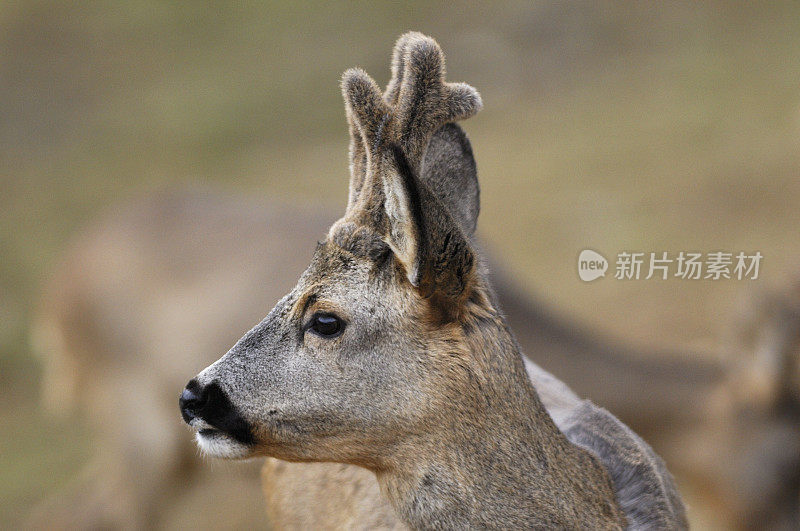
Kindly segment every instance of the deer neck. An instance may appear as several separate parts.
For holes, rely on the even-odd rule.
[[[401,518],[412,528],[532,527],[611,528],[623,526],[625,521],[617,502],[609,475],[594,456],[569,442],[552,421],[527,377],[519,350],[501,318],[495,314],[491,320],[483,320],[470,348],[481,350],[470,354],[489,361],[475,379],[484,381],[475,387],[475,396],[452,396],[430,429],[401,444],[384,466],[375,471],[382,490]],[[496,350],[486,352],[487,344]]]

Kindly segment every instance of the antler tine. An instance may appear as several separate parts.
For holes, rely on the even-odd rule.
[[[360,69],[356,68],[345,71],[342,80],[342,89],[351,137],[351,183],[348,202],[348,210],[354,205],[360,196],[367,174],[371,172],[384,132],[385,127],[390,115],[390,109],[382,99],[380,90],[377,84],[367,73]]]
[[[398,40],[395,53],[402,51],[403,61],[396,61],[396,68],[403,67],[403,73],[394,76],[399,84],[394,111],[396,118],[395,131],[412,167],[418,168],[424,151],[431,136],[439,127],[449,122],[469,118],[481,109],[482,103],[479,93],[472,87],[466,84],[445,82],[445,58],[436,41],[419,33],[413,32],[406,34]],[[390,89],[394,88],[390,82]]]
[[[423,35],[417,32],[407,32],[399,37],[394,46],[391,67],[391,78],[387,85],[384,95],[384,100],[388,104],[392,106],[396,104],[403,78],[405,66],[405,55],[408,42],[412,39],[423,37]]]
[[[389,114],[389,109],[382,100],[380,90],[374,80],[360,68],[348,69],[343,75],[342,82],[342,90],[350,134],[351,179],[348,202],[349,210],[357,201],[364,183],[370,161],[379,142],[381,131]]]
[[[382,150],[391,144],[399,144],[412,169],[418,170],[425,150],[433,133],[446,123],[470,117],[481,109],[481,97],[474,88],[462,83],[445,83],[444,55],[435,40],[416,32],[409,32],[398,38],[393,53],[392,77],[383,96],[374,80],[361,69],[349,69],[342,77],[342,87],[350,133],[351,178],[348,211],[358,202],[360,197],[372,195],[362,193],[365,181],[378,171]],[[376,174],[375,186],[380,189],[380,179]]]
[[[346,106],[346,114],[350,138],[349,154],[350,162],[350,182],[347,209],[350,209],[355,203],[359,195],[364,179],[367,161],[366,160],[366,154],[358,127],[349,109]]]

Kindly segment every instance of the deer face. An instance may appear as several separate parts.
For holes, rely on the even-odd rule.
[[[481,107],[478,93],[468,85],[444,83],[444,58],[434,40],[413,33],[402,36],[395,47],[393,78],[384,95],[364,72],[352,69],[345,74],[342,85],[351,135],[350,195],[346,213],[331,228],[296,287],[281,300],[263,321],[246,334],[228,353],[189,382],[180,399],[183,418],[195,429],[198,445],[210,455],[235,458],[261,454],[292,460],[328,460],[380,467],[380,456],[391,454],[392,446],[428,427],[442,407],[441,400],[449,385],[442,375],[452,368],[446,353],[457,349],[462,328],[456,323],[476,279],[475,260],[469,242],[477,216],[477,184],[470,146],[457,126],[447,123],[473,115]]]
[[[189,389],[198,396],[197,404],[188,404],[190,422],[197,430],[197,443],[208,453],[225,457],[263,453],[292,460],[327,459],[351,461],[389,443],[420,425],[428,415],[428,405],[419,400],[426,385],[425,345],[408,325],[421,319],[414,313],[421,301],[414,289],[399,282],[385,244],[368,234],[335,235],[317,248],[311,264],[293,291],[283,298],[263,321],[246,334],[229,352],[190,383]],[[374,245],[377,252],[384,252],[383,263],[353,252],[352,243]]]

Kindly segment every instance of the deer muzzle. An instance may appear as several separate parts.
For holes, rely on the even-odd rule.
[[[199,429],[200,435],[211,436],[219,432],[232,438],[241,444],[250,445],[254,443],[254,439],[251,427],[248,421],[240,414],[218,382],[213,381],[204,386],[194,377],[185,387],[179,399],[179,406],[184,421],[191,426]]]

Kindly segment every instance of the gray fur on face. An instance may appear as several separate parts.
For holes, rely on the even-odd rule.
[[[318,247],[311,264],[293,291],[277,304],[267,317],[249,332],[219,361],[201,374],[202,383],[219,382],[240,411],[254,426],[263,451],[292,460],[302,459],[356,461],[365,448],[391,444],[383,436],[387,424],[396,427],[390,438],[403,436],[399,430],[413,431],[429,420],[432,413],[423,407],[409,407],[422,389],[416,383],[424,360],[409,365],[408,360],[425,354],[422,342],[409,341],[405,316],[402,310],[390,304],[393,271],[376,267],[370,257],[353,254],[350,250],[367,248],[368,235],[360,233],[338,241],[347,248],[330,242]],[[333,340],[321,338],[306,330],[309,318],[318,311],[335,312],[346,324],[346,333]]]

